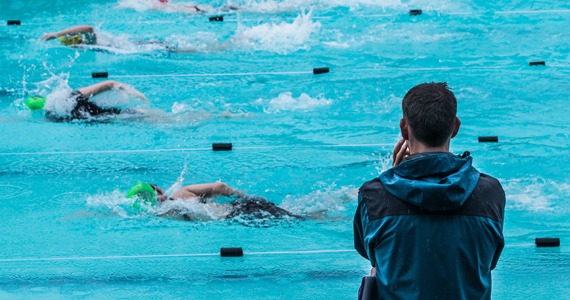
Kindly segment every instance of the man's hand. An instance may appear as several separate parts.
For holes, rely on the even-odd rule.
[[[410,155],[410,151],[408,147],[407,141],[403,139],[400,139],[396,145],[393,152],[393,167],[395,167],[401,163],[404,159],[406,157]]]

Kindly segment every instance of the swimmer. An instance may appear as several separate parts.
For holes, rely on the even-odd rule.
[[[59,122],[77,120],[86,120],[96,118],[102,118],[117,115],[124,113],[137,114],[141,114],[145,111],[130,109],[122,109],[114,107],[102,107],[89,100],[94,96],[110,90],[121,90],[126,92],[134,97],[146,102],[149,100],[141,93],[132,87],[126,84],[120,82],[109,80],[89,86],[77,89],[69,94],[65,101],[72,101],[71,109],[66,111],[67,113],[63,114],[55,112],[52,104],[49,108],[45,106],[46,102],[46,97],[40,96],[29,97],[23,102],[30,110],[42,110],[47,118],[52,121]]]
[[[140,40],[130,41],[113,42],[113,38],[107,36],[106,41],[99,39],[92,26],[84,25],[65,29],[60,31],[48,33],[45,34],[39,39],[43,41],[49,41],[57,38],[63,45],[76,48],[86,46],[101,46],[88,48],[94,51],[112,51],[112,49],[121,49],[125,47],[128,48],[128,45],[122,45],[131,43],[134,46],[150,46],[155,50],[161,50],[169,52],[182,53],[188,53],[197,52],[196,48],[180,48],[170,45],[166,42],[154,39],[150,40]]]
[[[198,205],[206,205],[209,211],[215,214],[218,219],[228,219],[240,216],[250,217],[255,219],[272,218],[289,218],[302,219],[302,217],[294,214],[261,197],[247,195],[243,192],[232,188],[222,182],[189,185],[181,188],[175,191],[169,196],[161,188],[154,184],[143,182],[139,182],[128,191],[127,198],[131,198],[136,197],[133,207],[140,207],[140,200],[147,205],[161,205],[168,201],[180,200],[191,201]],[[197,216],[189,214],[170,211],[161,216],[166,216],[181,215],[186,220],[197,220],[204,219]],[[235,197],[236,199],[227,204],[217,203],[213,200],[218,196]]]
[[[61,43],[67,46],[88,45],[97,45],[97,37],[92,26],[83,25],[65,29],[60,31],[48,33],[44,34],[41,38],[42,41],[47,41],[52,40],[57,38]]]
[[[157,5],[152,5],[151,10],[159,10],[180,12],[195,13],[204,13],[214,11],[214,7],[207,5],[198,5],[186,3],[175,4],[173,3],[169,3],[169,0],[150,0]],[[239,7],[232,5],[225,5],[219,8],[220,11],[234,11],[239,10]]]
[[[235,11],[241,9],[237,6],[233,5],[224,5],[216,9],[210,5],[187,3],[179,3],[173,2],[169,0],[150,0],[142,1],[134,3],[132,1],[128,1],[119,1],[119,5],[123,7],[129,8],[133,8],[137,10],[150,10],[168,12],[179,12],[193,14],[198,14],[215,12],[216,10],[226,12]]]

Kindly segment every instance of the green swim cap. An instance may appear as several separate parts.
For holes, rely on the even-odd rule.
[[[139,182],[131,188],[127,194],[127,198],[131,198],[136,196],[139,199],[150,205],[156,205],[157,201],[156,193],[154,189],[149,183],[143,182]],[[140,208],[140,204],[136,201],[133,203],[133,207]]]
[[[63,35],[58,37],[59,41],[63,44],[67,46],[70,46],[80,44],[82,41],[82,34],[77,33],[75,34]]]
[[[35,96],[31,97],[28,97],[24,102],[24,103],[29,109],[34,110],[39,110],[43,109],[44,106],[46,101],[46,98],[42,96]]]

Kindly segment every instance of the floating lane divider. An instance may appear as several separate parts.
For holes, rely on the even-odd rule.
[[[320,68],[314,68],[313,70],[313,74],[316,75],[328,73],[330,72],[330,69],[327,67],[322,67]]]
[[[0,263],[13,262],[22,262],[31,261],[35,262],[50,261],[73,261],[96,260],[110,260],[133,259],[146,259],[169,258],[205,257],[242,257],[245,255],[258,255],[262,256],[277,255],[300,255],[323,254],[346,253],[353,253],[357,251],[350,249],[335,249],[313,250],[276,251],[262,252],[243,252],[242,247],[236,247],[234,248],[221,248],[219,253],[200,253],[178,254],[161,254],[139,255],[124,255],[104,256],[62,257],[41,257],[35,258],[31,257],[25,258],[0,258]]]
[[[90,77],[95,78],[108,78],[108,72],[92,72],[92,76]]]
[[[199,74],[195,73],[191,74],[143,74],[121,75],[114,75],[111,77],[118,78],[142,78],[165,77],[223,77],[238,76],[267,75],[294,75],[311,74],[316,75],[325,74],[330,72],[330,68],[326,67],[317,67],[310,71],[297,71],[275,72],[252,72],[230,73],[209,73]],[[90,78],[109,78],[109,73],[107,72],[92,72]],[[87,78],[86,76],[81,78]]]
[[[434,16],[456,15],[461,16],[476,16],[492,14],[501,15],[531,15],[538,14],[542,15],[553,14],[570,14],[570,9],[554,9],[552,10],[523,10],[501,11],[483,11],[475,12],[461,11],[449,12],[441,11],[443,12],[433,11],[435,12]],[[168,24],[181,22],[178,20],[167,21],[163,20],[148,20],[144,21],[121,22],[123,24]],[[389,17],[399,16],[405,12],[399,12],[397,13],[373,14],[369,14],[357,15],[360,17],[366,18]],[[29,22],[24,25],[31,26],[58,25],[64,26],[68,23],[62,22],[35,22],[29,23]],[[209,18],[210,22],[219,22],[223,21],[232,22],[237,22],[237,19],[225,20],[223,16],[211,16]],[[423,14],[423,10],[419,9],[410,9],[407,13],[411,15],[420,15]],[[21,25],[20,20],[7,20],[9,25]],[[327,16],[313,16],[312,19],[334,19],[333,17]],[[259,22],[259,19],[251,19],[245,18],[241,21],[254,22]],[[419,14],[415,13],[420,12]]]
[[[118,78],[145,78],[168,77],[233,77],[275,75],[302,75],[309,74],[318,75],[330,73],[330,67],[316,67],[310,71],[254,72],[226,73],[211,73],[165,74],[143,74],[121,75],[110,75],[109,72],[92,72],[90,77],[83,76],[79,78],[107,78],[111,77]],[[432,67],[383,67],[352,70],[345,70],[341,69],[335,73],[344,74],[344,70],[353,73],[380,72],[394,70],[415,72],[420,71],[449,71],[470,69],[473,70],[495,70],[503,72],[520,72],[521,70],[517,68],[510,69],[507,67],[516,67],[521,65],[476,65],[478,66]],[[527,64],[531,67],[540,66],[546,66],[545,61],[534,61]],[[560,64],[550,64],[549,68],[570,68],[570,65]]]
[[[524,10],[502,11],[490,11],[468,12],[463,12],[459,11],[453,12],[449,12],[441,11],[443,12],[433,11],[435,12],[434,16],[454,15],[463,16],[476,16],[493,14],[498,15],[528,15],[539,14],[543,15],[550,14],[570,14],[570,9],[560,9],[558,10]],[[364,14],[358,16],[366,18],[387,17],[394,17],[402,14],[400,13],[387,13],[383,14],[370,14],[368,15]],[[423,14],[423,11],[420,9],[412,9],[407,12],[412,16],[415,16]]]
[[[243,257],[244,253],[243,254],[243,249],[240,247],[236,247],[232,248],[221,248],[220,251],[220,256],[223,257]]]
[[[233,147],[232,148],[232,143],[213,143],[212,146],[212,150],[215,151],[231,151]]]
[[[0,258],[0,263],[19,262],[63,261],[73,261],[96,260],[109,260],[132,259],[146,259],[169,258],[205,257],[238,257],[249,256],[294,255],[332,254],[345,253],[356,253],[356,250],[352,249],[331,249],[309,250],[271,251],[249,252],[244,252],[241,247],[236,247],[232,248],[221,248],[219,253],[200,253],[166,254],[132,255],[91,256],[87,256],[79,257],[75,256],[69,257],[35,257],[13,258]],[[556,240],[558,244],[552,243],[549,247],[559,246],[559,239],[557,238],[540,238],[543,239],[551,239]],[[528,243],[519,245],[511,245],[509,246],[529,247]]]
[[[535,243],[537,247],[559,247],[560,245],[560,239],[558,238],[536,238],[535,241]]]
[[[219,151],[214,149],[214,147],[220,147],[213,144],[211,148],[174,148],[152,149],[117,150],[102,150],[80,151],[56,151],[34,152],[8,152],[0,153],[0,156],[18,156],[41,155],[74,155],[97,154],[107,154],[130,153],[152,153],[175,152],[211,151]],[[347,144],[325,145],[317,145],[295,146],[293,147],[288,145],[272,146],[249,146],[239,147],[238,150],[261,150],[268,149],[291,148],[299,149],[300,148],[350,148],[373,147],[385,147],[392,148],[395,144]],[[227,150],[233,150],[233,144],[231,149]]]
[[[479,136],[478,138],[478,142],[498,142],[498,136]]]
[[[534,62],[529,62],[529,66],[545,66],[545,61],[532,61]]]
[[[409,15],[412,16],[417,16],[422,14],[424,12],[420,9],[413,9],[409,10]]]
[[[21,25],[21,21],[19,20],[7,20],[7,25],[10,26],[16,25],[17,26]]]

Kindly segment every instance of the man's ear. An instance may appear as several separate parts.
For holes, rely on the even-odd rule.
[[[404,140],[409,140],[408,126],[407,121],[405,118],[401,118],[400,121],[400,128],[401,134]]]
[[[451,138],[454,138],[457,134],[459,130],[461,123],[460,119],[457,116],[455,119],[453,132],[452,133]]]

